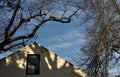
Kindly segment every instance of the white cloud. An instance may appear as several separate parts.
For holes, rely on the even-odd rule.
[[[52,50],[55,50],[59,48],[68,48],[73,45],[70,43],[59,43],[61,44],[52,45],[54,46],[50,46],[48,47]]]
[[[85,34],[84,33],[80,33],[78,30],[74,30],[70,32],[68,32],[66,33],[61,35],[57,35],[54,40],[56,39],[58,43],[59,41],[59,43],[49,46],[48,48],[55,51],[56,50],[59,48],[68,48],[76,46],[80,46],[80,45],[85,43],[86,39],[85,38]]]
[[[82,38],[80,39],[85,38],[85,34],[84,33],[80,33],[77,29],[76,32],[74,29],[74,31],[66,33],[65,34],[56,36],[56,38],[60,38],[64,40],[67,40],[79,38]]]

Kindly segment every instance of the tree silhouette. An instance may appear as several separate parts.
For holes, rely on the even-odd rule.
[[[64,23],[69,23],[72,19],[72,17],[76,15],[80,8],[75,5],[76,2],[73,3],[73,0],[71,3],[70,0],[62,0],[58,1],[54,0],[20,0],[0,0],[0,14],[1,12],[0,19],[0,52],[4,52],[11,49],[14,49],[21,46],[25,46],[25,44],[29,39],[34,37],[39,28],[44,24],[49,21],[54,21]],[[18,32],[22,34],[19,35],[17,34]],[[72,7],[74,7],[74,9],[69,9]],[[25,31],[27,32],[22,32],[20,31]]]
[[[89,9],[92,13],[92,15],[91,15],[94,21],[92,26],[88,29],[88,33],[87,38],[88,38],[87,45],[82,48],[83,52],[82,56],[81,54],[82,58],[84,53],[85,57],[83,58],[84,60],[82,64],[83,65],[87,65],[86,67],[86,71],[87,71],[89,76],[92,77],[108,77],[108,72],[110,68],[116,64],[120,65],[119,64],[120,56],[120,5],[120,1],[118,0],[88,0],[90,1],[85,0],[88,1],[84,4],[88,5],[88,11]]]

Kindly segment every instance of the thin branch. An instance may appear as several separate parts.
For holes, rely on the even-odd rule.
[[[42,14],[38,13],[34,15],[27,18],[22,18],[22,23],[28,22],[32,19],[37,17],[40,16],[42,17],[43,16],[47,14]]]
[[[73,17],[73,16],[77,14],[80,9],[79,7],[74,13],[69,16],[69,19]]]
[[[116,1],[117,0],[111,0],[114,6],[114,7],[120,16],[120,9]]]

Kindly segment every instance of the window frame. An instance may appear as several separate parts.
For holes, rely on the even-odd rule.
[[[27,54],[26,73],[27,75],[37,75],[40,74],[40,54]],[[34,69],[28,66],[33,66],[34,67]],[[36,60],[37,62],[34,62],[32,60],[34,60],[35,61]],[[31,69],[31,72],[30,72]],[[32,63],[33,62],[33,63]]]

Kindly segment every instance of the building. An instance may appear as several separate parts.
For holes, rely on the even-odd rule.
[[[34,43],[21,49],[11,54],[0,59],[0,76],[3,77],[87,77],[85,72],[84,72],[78,68],[74,66],[70,63],[62,58],[51,51],[36,43]]]
[[[115,77],[120,77],[120,75],[116,75]]]

